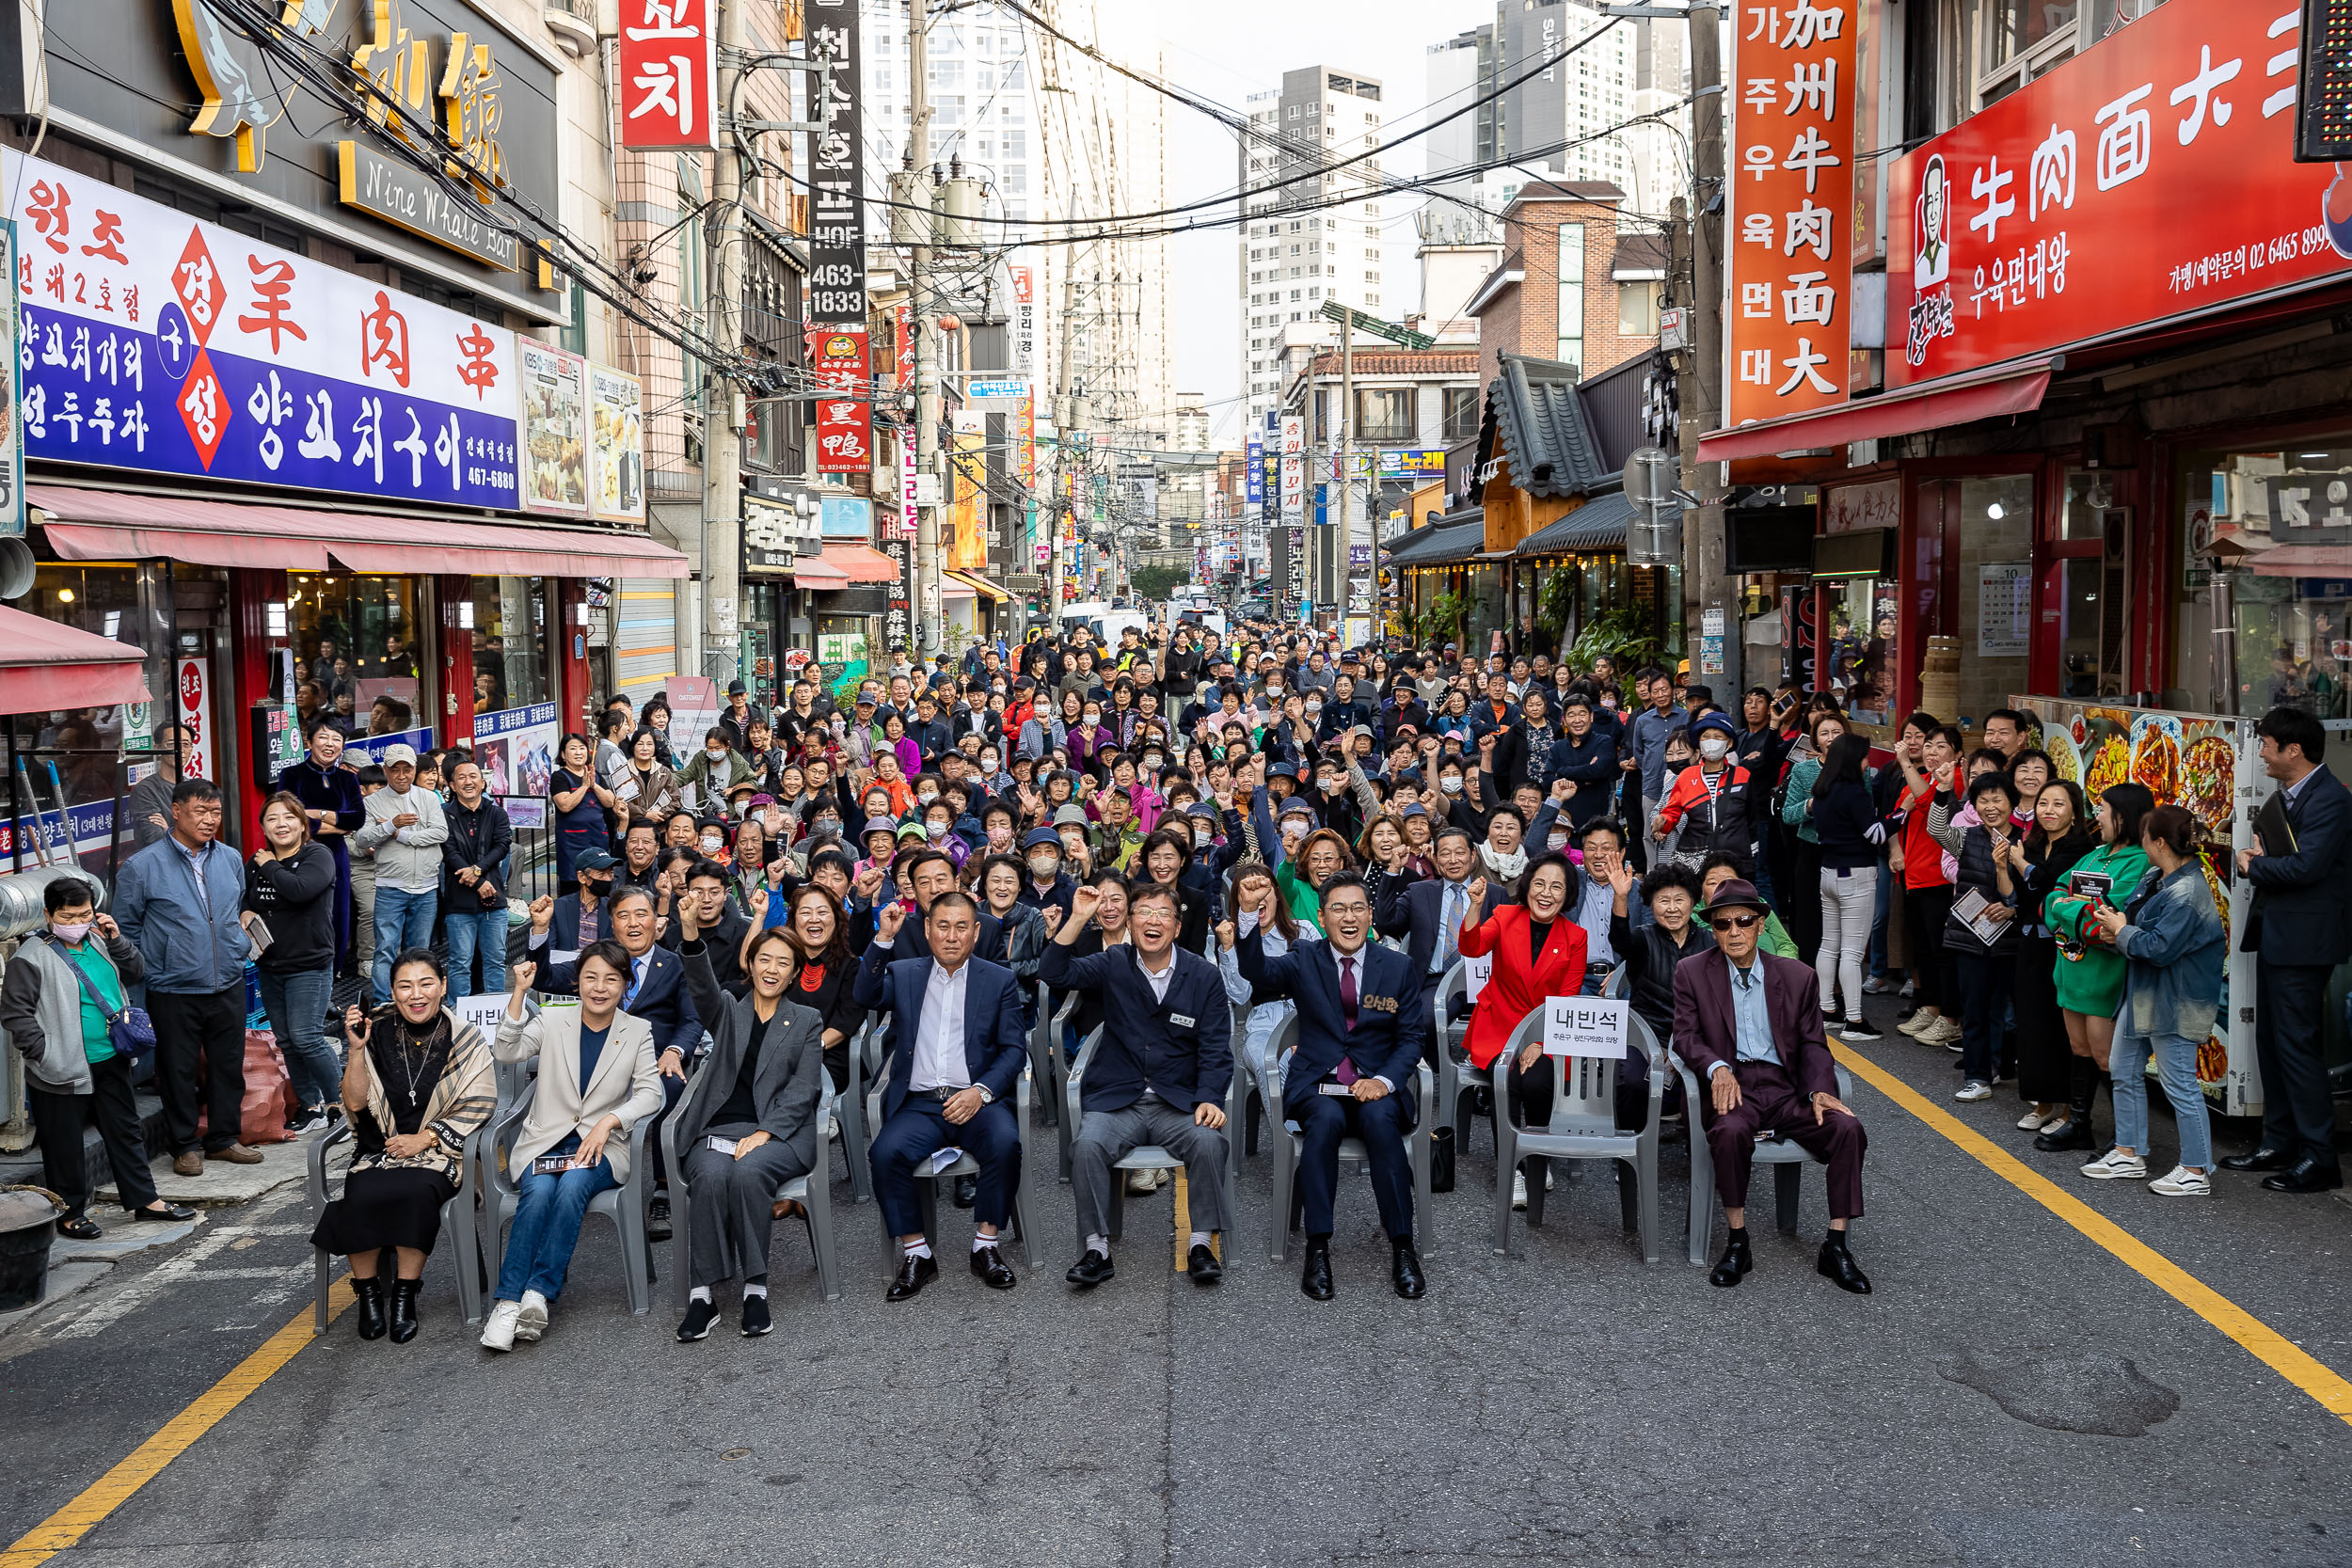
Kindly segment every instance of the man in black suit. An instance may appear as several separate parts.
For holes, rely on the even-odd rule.
[[[1343,872],[1324,883],[1321,905],[1327,938],[1300,942],[1277,958],[1264,955],[1263,925],[1236,944],[1237,966],[1260,1001],[1292,998],[1298,1010],[1298,1044],[1285,1065],[1282,1116],[1300,1126],[1303,1141],[1298,1178],[1309,1246],[1300,1288],[1313,1300],[1329,1300],[1333,1294],[1328,1249],[1342,1138],[1356,1135],[1367,1148],[1375,1200],[1392,1248],[1392,1282],[1399,1295],[1417,1300],[1426,1290],[1412,1239],[1412,1186],[1407,1142],[1417,1122],[1416,1077],[1426,1032],[1422,984],[1407,958],[1372,942],[1371,903],[1360,877]]]
[[[683,898],[694,901],[695,921],[721,990],[739,996],[745,993],[744,976],[739,958],[742,942],[750,927],[749,919],[731,906],[727,897],[729,877],[726,868],[713,860],[696,860],[686,872],[686,888]],[[659,944],[672,954],[681,951],[681,922],[673,920],[662,930]]]
[[[952,1144],[979,1164],[971,1270],[993,1289],[1012,1289],[1018,1278],[998,1251],[998,1232],[1009,1218],[1021,1153],[1013,1096],[1028,1059],[1018,982],[1009,968],[974,958],[979,933],[977,905],[959,891],[934,898],[924,918],[930,957],[892,961],[889,955],[907,916],[897,904],[884,908],[877,936],[861,961],[852,995],[859,1006],[891,1013],[897,1035],[882,1089],[883,1117],[869,1154],[876,1195],[890,1229],[901,1242],[902,1260],[885,1299],[909,1300],[937,1275],[914,1183],[917,1165]]]
[[[1083,887],[1041,960],[1039,978],[1050,986],[1089,993],[1101,1001],[1105,1020],[1103,1038],[1080,1081],[1082,1117],[1072,1148],[1073,1180],[1084,1253],[1066,1278],[1089,1289],[1113,1277],[1108,1237],[1115,1163],[1143,1145],[1156,1145],[1185,1160],[1191,1210],[1187,1275],[1199,1285],[1221,1276],[1210,1233],[1230,1230],[1224,1180],[1229,1150],[1222,1102],[1232,1077],[1230,1006],[1216,963],[1177,945],[1182,909],[1173,884],[1137,880],[1128,890],[1130,942],[1075,959],[1069,950],[1101,898],[1100,888]]]
[[[877,907],[875,943],[886,949],[889,958],[895,961],[932,957],[928,936],[928,917],[930,907],[940,895],[956,890],[958,878],[953,862],[945,851],[932,849],[920,852],[908,869],[916,907],[914,912],[924,918],[898,923],[895,938],[884,934],[881,925],[891,905]],[[993,916],[983,912],[978,914],[977,957],[993,963],[1006,962],[1006,936],[1002,924]]]
[[[2257,726],[2265,769],[2281,786],[2256,816],[2256,845],[2238,853],[2238,869],[2255,890],[2240,949],[2256,953],[2255,1049],[2265,1100],[2265,1128],[2257,1149],[2219,1161],[2224,1169],[2270,1172],[2262,1184],[2271,1191],[2299,1193],[2337,1190],[2344,1182],[2335,1148],[2330,1080],[2324,1057],[2322,1011],[2332,970],[2352,953],[2352,791],[2321,767],[2326,735],[2318,719],[2298,708],[2277,707]]]
[[[1449,825],[1438,831],[1431,852],[1438,877],[1406,883],[1397,877],[1387,878],[1375,915],[1375,929],[1386,938],[1406,938],[1411,971],[1426,990],[1438,984],[1458,957],[1458,933],[1466,918],[1482,923],[1496,910],[1510,901],[1506,890],[1491,882],[1484,899],[1473,906],[1469,888],[1476,864],[1476,851],[1468,832]]]

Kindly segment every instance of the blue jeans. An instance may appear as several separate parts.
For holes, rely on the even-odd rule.
[[[389,1001],[393,958],[409,947],[429,947],[437,901],[437,889],[418,893],[379,885],[375,894],[373,915],[374,946],[372,972],[372,991],[378,1001]]]
[[[477,946],[483,958],[483,994],[499,995],[506,990],[506,960],[510,923],[507,910],[503,909],[448,915],[444,924],[447,938],[451,974],[450,994],[454,998],[472,994],[471,975]]]
[[[263,1006],[303,1106],[327,1106],[339,1101],[342,1066],[335,1049],[323,1038],[323,1027],[331,1000],[334,974],[331,962],[309,971],[276,973],[261,968],[256,972]]]
[[[530,1172],[518,1183],[518,1204],[512,1223],[495,1299],[518,1302],[526,1291],[536,1291],[552,1305],[561,1293],[589,1204],[598,1194],[618,1186],[608,1160],[601,1160],[593,1167],[555,1175]]]
[[[2206,1103],[2196,1076],[2196,1055],[2201,1042],[2180,1036],[2139,1037],[2118,1031],[2114,1037],[2110,1064],[2116,1144],[2147,1155],[2149,1124],[2145,1068],[2153,1053],[2162,1085],[2175,1114],[2180,1147],[2179,1164],[2210,1171],[2214,1164]]]

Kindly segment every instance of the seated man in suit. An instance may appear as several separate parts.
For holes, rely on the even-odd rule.
[[[689,1060],[699,1053],[705,1027],[686,985],[681,958],[656,944],[657,916],[652,894],[632,886],[612,896],[603,911],[610,918],[612,939],[617,941],[630,960],[631,972],[624,993],[623,1009],[651,1025],[664,1098],[664,1116],[685,1087]],[[667,1173],[659,1138],[660,1116],[645,1130],[646,1144],[653,1155],[656,1188],[649,1213],[649,1236],[656,1241],[668,1237]],[[554,902],[543,895],[531,905],[532,926],[529,946],[534,961],[552,958],[550,929],[555,914]],[[577,956],[548,961],[540,973],[539,990],[549,995],[577,996]]]
[[[1019,986],[1009,968],[973,957],[980,936],[978,908],[968,895],[951,890],[933,898],[924,919],[929,957],[892,960],[891,953],[907,915],[896,903],[883,909],[875,941],[861,961],[853,993],[857,1006],[892,1014],[895,1038],[882,1090],[883,1121],[870,1149],[874,1186],[886,1221],[902,1246],[902,1262],[885,1299],[910,1300],[937,1274],[914,1186],[916,1166],[952,1144],[978,1163],[971,1269],[993,1289],[1011,1289],[1018,1278],[998,1252],[998,1231],[1009,1219],[1021,1154],[1012,1098],[1027,1059]]]
[[[1469,895],[1478,858],[1472,839],[1465,830],[1448,825],[1438,831],[1430,852],[1438,876],[1409,882],[1394,875],[1387,879],[1375,915],[1375,929],[1381,936],[1406,939],[1412,974],[1426,988],[1437,985],[1459,956],[1458,934],[1465,925],[1480,926],[1510,899],[1507,886],[1491,882],[1485,898],[1474,905]]]
[[[540,905],[548,907],[547,952],[534,952],[533,958],[542,965],[572,963],[587,945],[614,937],[610,903],[617,872],[617,862],[610,852],[596,847],[580,850],[573,863],[579,885],[578,892],[552,898],[543,895],[532,906],[535,933]]]
[[[1130,941],[1086,958],[1072,958],[1071,947],[1103,895],[1097,887],[1082,887],[1040,963],[1039,977],[1050,986],[1089,993],[1103,1003],[1104,1036],[1081,1082],[1082,1119],[1072,1147],[1073,1179],[1084,1254],[1066,1275],[1071,1283],[1090,1288],[1113,1277],[1108,1238],[1114,1163],[1147,1143],[1165,1148],[1186,1161],[1192,1221],[1186,1273],[1199,1285],[1221,1277],[1210,1233],[1231,1228],[1224,1204],[1228,1143],[1221,1102],[1232,1078],[1231,1013],[1217,965],[1176,942],[1183,916],[1175,884],[1138,880],[1128,889]]]
[[[1824,1038],[1817,979],[1810,966],[1757,952],[1767,905],[1750,882],[1736,879],[1721,886],[1706,911],[1722,957],[1701,953],[1676,966],[1674,980],[1674,1048],[1706,1084],[1702,1115],[1729,1231],[1726,1251],[1708,1277],[1714,1286],[1734,1288],[1753,1266],[1743,1212],[1756,1140],[1768,1134],[1786,1137],[1827,1164],[1830,1228],[1818,1259],[1818,1272],[1850,1292],[1869,1294],[1870,1284],[1848,1250],[1848,1223],[1862,1212],[1861,1166],[1867,1141],[1858,1117],[1837,1098],[1835,1066]]]
[[[1261,1002],[1287,995],[1298,1006],[1298,1044],[1285,1067],[1283,1116],[1299,1126],[1304,1142],[1298,1176],[1308,1243],[1301,1289],[1313,1300],[1329,1300],[1333,1294],[1328,1250],[1341,1139],[1357,1135],[1368,1149],[1375,1202],[1392,1247],[1392,1281],[1399,1295],[1417,1300],[1426,1290],[1412,1240],[1412,1187],[1406,1141],[1416,1126],[1415,1076],[1427,1033],[1422,980],[1408,958],[1372,942],[1372,908],[1362,879],[1345,871],[1327,880],[1321,892],[1326,939],[1300,942],[1278,958],[1264,955],[1262,926],[1237,944],[1236,964]]]
[[[675,954],[682,950],[685,902],[692,901],[694,920],[720,989],[732,997],[747,995],[748,987],[740,954],[751,922],[728,903],[729,872],[716,861],[703,859],[693,862],[686,871],[684,892],[675,917],[664,925],[659,941],[662,948]]]
[[[930,958],[931,952],[928,938],[928,911],[939,895],[958,889],[958,871],[951,858],[942,849],[919,850],[907,868],[919,919],[905,921],[896,927],[896,939],[878,927],[872,944],[884,948],[893,961]],[[977,914],[977,937],[974,954],[986,962],[1004,963],[1006,938],[1002,923],[983,911]],[[887,906],[878,906],[878,917]]]

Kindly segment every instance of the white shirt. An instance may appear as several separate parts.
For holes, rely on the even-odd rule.
[[[1156,1002],[1164,1004],[1177,966],[1176,950],[1172,945],[1166,955],[1167,961],[1164,967],[1155,973],[1143,959],[1139,950],[1136,956],[1139,970],[1152,987]]]
[[[964,1022],[970,963],[969,959],[951,973],[935,960],[924,993],[910,1076],[910,1090],[918,1091],[940,1087],[963,1088],[971,1085],[964,1045]]]

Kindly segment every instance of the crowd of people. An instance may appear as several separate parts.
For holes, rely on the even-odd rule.
[[[1111,1278],[1111,1167],[1148,1142],[1189,1167],[1192,1277],[1216,1279],[1234,1072],[1300,1135],[1306,1293],[1327,1300],[1339,1142],[1362,1141],[1397,1291],[1422,1294],[1407,1145],[1425,1116],[1415,1069],[1441,1050],[1428,999],[1458,960],[1483,966],[1461,1049],[1483,1072],[1545,996],[1597,993],[1619,972],[1632,1010],[1698,1074],[1700,1105],[1665,1096],[1675,1127],[1695,1113],[1731,1228],[1715,1284],[1751,1272],[1743,1207],[1756,1139],[1788,1136],[1827,1164],[1832,1215],[1819,1271],[1846,1291],[1869,1291],[1847,1237],[1862,1208],[1863,1126],[1838,1095],[1826,1039],[1881,1040],[1863,999],[1891,994],[1907,1038],[1952,1053],[1957,1101],[1986,1101],[2009,1082],[2038,1149],[2080,1152],[2086,1179],[2149,1177],[2148,1063],[2174,1110],[2176,1155],[2156,1194],[2209,1193],[2217,1164],[2292,1193],[2340,1185],[2318,1020],[2330,968],[2352,953],[2352,798],[2325,768],[2319,722],[2289,707],[2261,721],[2263,760],[2280,786],[2231,871],[2251,882],[2266,1127],[2256,1149],[2216,1161],[2197,1068],[2223,990],[2225,937],[2200,824],[2128,781],[2088,800],[2039,747],[2035,715],[1997,708],[1975,736],[1923,712],[1870,741],[1834,698],[1788,684],[1719,695],[1676,671],[1441,647],[1340,649],[1327,636],[1255,625],[1230,640],[1187,624],[894,660],[853,681],[807,664],[771,705],[738,684],[702,736],[673,734],[667,702],[617,697],[559,749],[546,803],[556,888],[518,907],[513,827],[465,748],[346,767],[331,716],[269,800],[249,862],[219,842],[219,792],[197,779],[170,790],[167,832],[127,863],[113,904],[119,935],[67,906],[0,985],[0,1020],[37,1060],[36,1095],[77,1096],[119,1131],[121,1099],[99,1052],[105,1002],[143,970],[176,1165],[261,1158],[235,1136],[247,953],[311,1127],[352,1121],[359,1156],[317,1240],[352,1259],[362,1335],[413,1335],[417,1280],[464,1140],[494,1113],[493,1062],[537,1060],[542,1098],[508,1154],[520,1208],[484,1342],[502,1351],[544,1334],[587,1202],[651,1160],[657,1235],[675,1182],[690,1187],[688,1339],[708,1334],[722,1286],[739,1284],[743,1332],[766,1332],[768,1234],[784,1185],[823,1166],[822,1092],[849,1087],[850,1041],[870,1016],[890,1024],[872,1181],[900,1251],[889,1298],[916,1295],[938,1273],[916,1186],[943,1148],[970,1158],[956,1201],[974,1210],[973,1273],[999,1290],[1017,1280],[1000,1251],[1022,1155],[1011,1108],[1041,983],[1077,1001],[1071,1044],[1102,1028],[1073,1146],[1084,1290]],[[1539,1045],[1509,1063],[1506,1115],[1540,1126],[1559,1088]],[[1629,1049],[1616,1078],[1621,1124],[1645,1115],[1647,1057]],[[338,970],[367,982],[336,1043],[322,1027]],[[474,990],[510,997],[493,1039],[449,1006]],[[68,969],[98,981],[74,1022]],[[667,1117],[679,1156],[672,1170],[651,1131]]]

